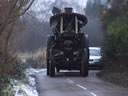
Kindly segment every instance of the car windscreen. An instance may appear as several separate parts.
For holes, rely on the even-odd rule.
[[[90,56],[101,56],[101,54],[100,50],[96,49],[90,49]]]

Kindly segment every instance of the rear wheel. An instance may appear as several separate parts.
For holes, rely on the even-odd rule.
[[[50,61],[49,63],[50,59],[50,49],[52,45],[52,43],[54,40],[54,36],[49,36],[47,42],[47,46],[46,55],[46,59],[47,63],[46,61],[47,65],[47,74],[49,77],[50,73]]]
[[[49,59],[47,59],[47,74],[49,77]]]
[[[50,77],[54,77],[55,75],[55,66],[54,57],[52,53],[54,52],[52,52],[53,50],[51,48],[50,53],[50,58],[49,69],[49,73]]]
[[[54,77],[55,75],[55,69],[54,62],[51,62],[49,68],[49,73],[50,77]]]
[[[86,48],[84,51],[83,49],[82,55],[82,59],[81,63],[80,74],[84,77],[88,76],[88,52]]]

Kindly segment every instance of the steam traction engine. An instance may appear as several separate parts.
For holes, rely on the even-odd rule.
[[[65,12],[61,13],[60,10],[58,14],[53,14],[55,15],[50,18],[50,25],[52,29],[52,35],[50,35],[48,36],[47,47],[47,53],[46,51],[47,57],[47,75],[48,75],[54,78],[56,70],[58,72],[61,70],[80,70],[80,74],[85,77],[88,75],[88,71],[89,53],[89,47],[88,36],[83,32],[81,32],[81,28],[87,24],[87,20],[86,16],[77,13],[73,13],[72,10],[72,8],[65,8]]]

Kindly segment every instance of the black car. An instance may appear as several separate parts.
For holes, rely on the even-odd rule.
[[[72,8],[65,8],[65,12],[61,13],[55,14],[50,18],[50,25],[52,29],[52,34],[48,36],[47,47],[47,68],[47,75],[54,77],[55,75],[55,68],[58,73],[61,70],[80,70],[80,74],[85,77],[86,76],[88,75],[89,57],[89,48],[88,35],[87,35],[83,32],[81,32],[81,28],[87,24],[87,20],[86,16],[77,13],[73,13],[72,10]]]

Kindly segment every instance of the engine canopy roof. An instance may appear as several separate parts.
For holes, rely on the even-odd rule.
[[[50,21],[50,23],[51,27],[53,23],[60,20],[61,17],[67,17],[65,16],[73,17],[77,16],[78,20],[79,20],[84,23],[82,24],[85,25],[86,25],[88,21],[87,17],[84,15],[76,13],[59,13],[61,14],[57,14],[53,16],[51,16]]]

